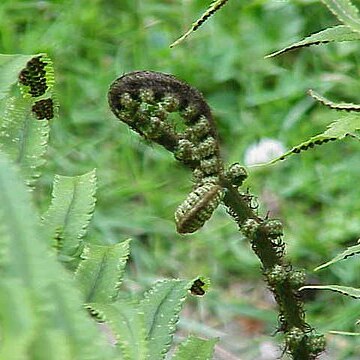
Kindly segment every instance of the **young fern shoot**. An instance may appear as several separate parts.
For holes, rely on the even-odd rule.
[[[325,342],[323,335],[319,335],[306,323],[303,306],[298,289],[304,285],[305,276],[303,271],[295,271],[284,257],[285,245],[282,240],[283,231],[280,221],[260,217],[253,205],[253,195],[239,191],[240,186],[247,176],[246,170],[238,164],[234,164],[226,171],[220,155],[218,138],[215,124],[209,107],[199,91],[170,75],[149,71],[136,71],[122,76],[111,84],[108,96],[110,108],[117,117],[144,138],[158,143],[173,153],[174,157],[192,171],[194,184],[191,192],[175,212],[175,219],[178,233],[191,233],[197,231],[209,219],[216,208],[222,202],[243,233],[249,240],[255,253],[259,257],[266,280],[275,297],[279,307],[280,330],[285,334],[285,350],[292,355],[294,359],[314,359],[324,350]],[[178,112],[183,120],[183,128],[179,131],[168,115],[173,112]]]

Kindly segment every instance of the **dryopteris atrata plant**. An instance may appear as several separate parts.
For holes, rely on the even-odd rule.
[[[140,298],[121,292],[120,287],[129,253],[129,240],[106,246],[91,244],[84,239],[95,207],[96,178],[95,170],[80,176],[70,177],[55,175],[51,204],[41,217],[33,203],[29,189],[34,190],[35,178],[39,177],[48,141],[49,122],[54,116],[53,90],[52,85],[54,81],[52,64],[45,54],[32,55],[0,55],[0,128],[0,329],[0,359],[59,360],[69,359],[86,360],[122,359],[131,360],[164,359],[170,349],[182,306],[188,294],[204,295],[209,282],[201,277],[190,281],[175,279],[158,281]],[[196,357],[201,360],[209,360],[212,356],[217,339],[205,340],[190,335],[173,354],[172,360],[187,360]],[[97,322],[105,323],[111,331],[112,342],[106,339]],[[21,93],[13,86],[17,81],[20,85]]]
[[[300,298],[299,288],[304,285],[305,275],[302,270],[294,270],[284,256],[283,229],[280,221],[261,217],[253,205],[253,196],[247,192],[241,192],[239,188],[247,176],[245,168],[235,163],[226,170],[220,152],[216,127],[209,107],[199,91],[170,75],[149,71],[138,71],[123,75],[111,84],[108,96],[111,109],[118,118],[148,141],[156,142],[173,153],[174,157],[192,171],[194,184],[191,192],[174,213],[178,233],[192,233],[202,227],[219,204],[223,203],[243,234],[248,238],[254,251],[261,261],[263,274],[269,287],[274,295],[279,307],[279,330],[285,334],[285,350],[296,360],[314,359],[325,349],[325,341],[323,335],[316,334],[313,328],[306,323],[303,304]],[[170,120],[169,114],[178,111],[183,121],[182,127]]]

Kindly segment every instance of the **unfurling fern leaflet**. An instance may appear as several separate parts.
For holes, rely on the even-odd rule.
[[[194,189],[176,211],[175,216],[178,233],[190,233],[196,231],[209,219],[221,200],[223,191],[219,183],[219,175],[223,168],[218,145],[218,137],[209,107],[199,91],[170,75],[149,71],[139,71],[126,74],[114,81],[110,87],[108,98],[111,109],[116,116],[144,138],[158,143],[174,154],[175,158],[193,171]],[[183,120],[183,130],[179,130],[174,122],[169,121],[169,113],[178,112]]]
[[[206,221],[210,218],[213,212],[221,202],[223,190],[219,185],[211,183],[205,183],[205,184],[193,190],[184,201],[177,209],[175,213],[175,219],[178,233],[193,233],[203,226]]]

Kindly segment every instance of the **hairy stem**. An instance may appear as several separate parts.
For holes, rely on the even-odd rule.
[[[245,233],[249,240],[255,253],[261,261],[265,278],[275,298],[280,310],[280,330],[287,334],[286,345],[287,349],[296,360],[302,360],[315,359],[319,353],[323,350],[324,341],[322,335],[317,335],[312,332],[310,327],[305,321],[303,306],[298,289],[303,278],[300,279],[300,284],[296,276],[299,272],[294,271],[289,263],[285,261],[284,255],[285,245],[279,238],[281,234],[272,233],[268,231],[264,231],[264,225],[268,220],[260,218],[250,205],[232,184],[224,179],[220,183],[226,190],[223,202],[239,226],[240,230]],[[254,227],[251,231],[245,228],[245,224],[250,218]],[[274,236],[278,236],[278,240],[274,242]]]
[[[305,275],[302,271],[296,270],[285,260],[285,245],[282,239],[283,232],[282,225],[278,220],[263,218],[259,216],[252,201],[254,196],[248,193],[240,193],[239,187],[247,176],[246,170],[238,164],[233,164],[228,170],[224,170],[224,165],[220,153],[216,128],[210,109],[200,92],[170,75],[148,71],[140,71],[123,75],[111,85],[109,93],[109,103],[114,114],[144,138],[158,143],[174,154],[175,158],[189,168],[193,172],[194,185],[192,191],[175,212],[175,219],[178,233],[192,233],[201,228],[222,200],[241,232],[248,238],[255,253],[260,260],[265,279],[275,298],[279,308],[280,331],[285,334],[285,349],[296,360],[312,360],[325,349],[324,335],[317,335],[305,321],[305,314],[298,289],[304,284]],[[178,112],[183,120],[185,129],[180,131],[169,119],[170,112]]]

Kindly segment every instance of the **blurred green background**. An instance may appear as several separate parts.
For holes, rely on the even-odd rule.
[[[0,52],[30,54],[47,52],[54,62],[57,82],[57,97],[60,104],[60,116],[53,121],[47,164],[35,195],[42,212],[48,207],[53,174],[76,175],[97,168],[98,177],[97,208],[87,240],[97,243],[115,243],[129,237],[133,238],[131,259],[125,289],[133,292],[145,290],[154,279],[165,277],[193,277],[201,275],[211,278],[213,288],[204,299],[193,301],[187,307],[181,322],[181,331],[222,337],[216,354],[220,360],[231,354],[242,359],[271,359],[272,343],[278,342],[269,336],[277,329],[276,307],[262,279],[259,262],[224,210],[220,208],[202,230],[190,236],[180,236],[175,231],[173,212],[191,188],[191,175],[163,149],[145,143],[112,115],[107,105],[106,95],[110,83],[124,72],[147,69],[171,73],[201,90],[212,107],[220,134],[223,155],[227,163],[243,162],[245,152],[251,144],[265,138],[279,140],[287,149],[322,131],[338,114],[314,103],[305,93],[310,87],[334,99],[359,103],[359,45],[355,43],[329,44],[293,52],[274,59],[264,59],[264,55],[338,22],[319,1],[232,0],[189,39],[171,50],[168,46],[182,34],[211,2],[203,0],[119,0],[30,1],[2,0],[0,7]],[[310,282],[359,286],[360,261],[354,257],[318,273],[313,273],[314,267],[328,260],[347,246],[354,245],[360,234],[360,167],[359,144],[347,138],[344,142],[331,143],[291,158],[284,163],[265,169],[250,169],[250,176],[245,186],[258,196],[262,211],[284,221],[288,256],[295,266],[307,268]],[[355,322],[360,316],[360,304],[356,300],[325,292],[310,294],[306,307],[309,323],[321,331],[337,330],[356,331]],[[359,359],[360,348],[355,339],[329,336],[330,347],[326,355],[331,359]]]

